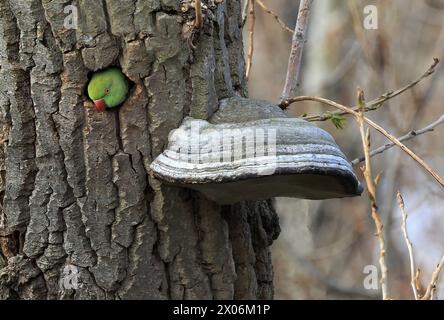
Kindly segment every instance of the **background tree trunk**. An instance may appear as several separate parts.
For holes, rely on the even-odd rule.
[[[194,19],[194,10],[182,13],[179,0],[77,0],[0,0],[0,138],[3,143],[0,149],[0,245],[0,299],[61,299],[191,299],[204,298],[268,299],[273,297],[273,276],[269,247],[280,231],[271,201],[253,202],[221,207],[188,190],[165,186],[149,174],[149,164],[165,147],[170,130],[177,128],[186,114],[206,120],[217,108],[218,100],[236,94],[246,95],[243,47],[241,29],[240,0],[226,0],[216,6],[212,0],[204,1],[211,9],[205,13],[205,25],[188,42],[184,37],[186,23]],[[117,64],[133,83],[129,98],[118,110],[98,113],[84,93],[90,73]],[[78,28],[70,30],[64,27],[66,5],[78,7]]]

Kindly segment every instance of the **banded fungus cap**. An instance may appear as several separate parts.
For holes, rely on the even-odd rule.
[[[362,194],[362,188],[350,164],[330,134],[308,122],[295,118],[290,118],[278,107],[267,102],[236,97],[222,100],[218,110],[209,121],[186,118],[180,127],[170,133],[168,148],[152,162],[151,169],[156,177],[168,183],[193,189],[201,192],[208,198],[220,204],[230,204],[246,200],[259,200],[277,197],[292,197],[308,199],[324,199],[356,196]]]

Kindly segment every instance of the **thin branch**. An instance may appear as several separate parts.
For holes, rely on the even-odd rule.
[[[388,297],[387,276],[388,271],[385,258],[386,252],[382,220],[378,211],[375,180],[373,179],[370,154],[369,155],[370,141],[370,136],[369,129],[365,130],[364,105],[365,107],[364,94],[363,90],[358,88],[358,100],[361,107],[360,111],[356,115],[356,119],[359,125],[360,134],[362,139],[363,148],[365,156],[365,166],[361,168],[366,181],[371,207],[371,213],[376,229],[376,235],[378,239],[380,250],[379,262],[381,271],[381,276],[380,280],[383,299],[387,301]]]
[[[421,272],[420,268],[417,268],[415,275],[415,286],[416,290],[418,293],[422,292],[422,285],[420,279]]]
[[[437,174],[427,163],[412,151],[395,137],[389,133],[383,128],[368,118],[364,117],[364,121],[383,135],[389,140],[400,148],[419,164],[421,166],[444,188],[444,179]],[[359,116],[358,112],[350,108],[336,102],[324,98],[312,96],[301,96],[297,97],[291,98],[285,102],[286,106],[296,102],[307,101],[315,101],[327,105],[334,107],[344,112],[354,115],[355,117]]]
[[[397,138],[400,142],[408,141],[426,133],[433,132],[435,128],[444,123],[444,115],[440,115],[442,116],[437,120],[425,127],[419,130],[412,130],[407,134],[401,137]],[[376,155],[381,154],[386,151],[390,149],[396,145],[396,144],[392,142],[384,145],[370,152],[370,156],[372,157]],[[362,156],[352,161],[352,165],[356,165],[364,161],[366,157]]]
[[[255,19],[255,1],[253,0],[248,0],[249,6],[249,14],[248,12],[249,18],[249,48],[247,58],[246,78],[248,79],[251,71],[253,58],[254,48],[254,41]]]
[[[386,93],[382,95],[378,98],[373,100],[366,104],[365,108],[365,112],[372,111],[376,110],[383,106],[385,102],[394,98],[400,95],[415,86],[423,80],[431,75],[435,72],[436,68],[440,61],[440,60],[434,57],[434,62],[428,70],[418,78],[405,86],[395,91],[391,91]],[[311,115],[303,117],[304,120],[309,121],[325,121],[330,120],[332,116],[341,116],[349,114],[349,112],[341,111],[334,112],[318,115]],[[285,101],[281,104],[281,108],[286,109],[287,105],[286,105]],[[355,106],[351,109],[358,112],[359,106]]]
[[[260,0],[255,0],[264,11],[272,16],[280,25],[284,30],[289,32],[293,34],[293,30],[287,26],[279,16],[270,9]]]
[[[409,255],[410,266],[411,280],[411,285],[415,299],[418,300],[419,298],[417,287],[417,277],[416,279],[417,271],[415,265],[415,261],[413,251],[413,246],[408,234],[407,227],[407,221],[408,215],[405,209],[405,205],[404,200],[400,192],[398,190],[397,195],[398,203],[402,216],[402,222],[401,226]]]
[[[295,94],[297,88],[300,75],[302,58],[303,49],[305,44],[306,39],[306,35],[310,13],[311,7],[313,0],[301,0],[300,2],[298,15],[295,28],[293,33],[292,44],[288,65],[286,79],[283,91],[281,98],[281,103],[287,100],[291,95]]]
[[[199,29],[201,28],[203,24],[202,11],[202,7],[201,0],[195,0],[195,7],[196,17],[194,23],[194,27],[195,29]]]
[[[444,254],[432,275],[432,278],[430,283],[427,288],[426,292],[422,298],[422,300],[429,300],[434,296],[441,271],[444,269]]]

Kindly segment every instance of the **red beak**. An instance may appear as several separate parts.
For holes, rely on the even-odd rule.
[[[95,106],[97,111],[105,111],[106,107],[105,101],[102,99],[94,101]]]

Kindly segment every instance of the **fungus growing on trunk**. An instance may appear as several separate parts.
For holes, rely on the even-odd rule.
[[[245,200],[258,200],[281,196],[309,199],[323,199],[347,197],[361,195],[362,188],[350,164],[329,133],[304,120],[288,117],[280,108],[267,102],[236,97],[223,100],[218,110],[209,121],[186,118],[180,127],[170,133],[168,148],[154,160],[151,166],[154,176],[168,183],[200,191],[208,198],[220,204],[230,204]]]

